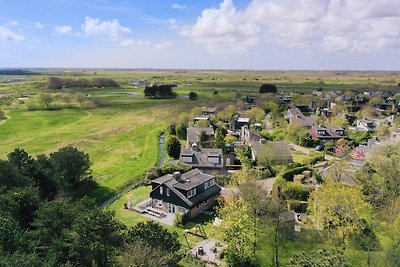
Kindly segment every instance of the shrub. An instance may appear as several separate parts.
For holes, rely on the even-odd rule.
[[[309,167],[305,166],[301,166],[301,167],[294,168],[290,170],[286,171],[281,174],[282,178],[283,178],[287,181],[288,181],[292,182],[295,175],[300,174],[304,171],[306,170],[310,170]]]
[[[303,201],[307,201],[308,198],[311,191],[311,188],[298,182],[288,182],[283,185],[282,189],[282,193],[284,194],[287,199],[294,199]]]

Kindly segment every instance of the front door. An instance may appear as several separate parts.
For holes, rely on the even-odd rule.
[[[168,212],[171,213],[175,213],[175,205],[169,203],[168,206]]]

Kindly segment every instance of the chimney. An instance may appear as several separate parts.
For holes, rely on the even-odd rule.
[[[192,146],[192,150],[194,151],[198,151],[198,147],[196,143],[193,143]]]
[[[261,139],[259,140],[260,144],[266,144],[266,140],[265,139]]]
[[[180,182],[181,177],[181,173],[178,171],[177,171],[173,173],[173,178],[179,182]]]

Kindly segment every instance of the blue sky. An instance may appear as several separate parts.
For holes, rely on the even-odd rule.
[[[234,69],[295,69],[400,70],[400,2],[396,0],[210,0],[195,1],[183,0],[178,1],[162,0],[35,0],[0,0],[0,67],[83,67],[114,68],[171,68]]]

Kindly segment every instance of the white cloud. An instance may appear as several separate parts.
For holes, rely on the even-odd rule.
[[[398,6],[398,0],[351,0],[337,1],[315,0],[252,0],[244,9],[237,9],[232,0],[224,0],[218,8],[209,8],[204,10],[194,25],[171,25],[183,35],[190,37],[194,42],[203,45],[211,52],[229,51],[245,53],[251,51],[260,44],[270,42],[278,43],[288,47],[293,47],[302,49],[318,49],[330,51],[383,51],[387,49],[398,49],[400,45],[400,10]]]
[[[67,25],[62,25],[60,26],[56,26],[54,29],[55,34],[60,35],[65,35],[71,33],[73,29],[72,28],[71,26]]]
[[[247,15],[241,10],[236,10],[236,8],[231,0],[226,0],[217,8],[205,9],[194,25],[185,25],[179,28],[180,33],[185,36],[191,37],[195,43],[203,44],[211,52],[223,52],[230,51],[242,53],[246,53],[247,52],[259,43],[260,26],[248,20]]]
[[[24,37],[15,33],[9,29],[3,26],[0,26],[0,41],[12,41],[19,42],[24,40]]]
[[[8,26],[13,27],[21,25],[20,24],[20,23],[14,20],[12,21],[11,21],[5,24],[4,26]]]
[[[110,21],[101,21],[100,19],[96,18],[89,17],[85,17],[85,22],[81,25],[84,35],[90,37],[94,37],[105,40],[115,42],[123,42],[130,38],[132,31],[128,28],[120,25],[118,20],[115,19]]]
[[[182,10],[187,8],[188,7],[180,4],[174,3],[173,5],[172,3],[172,8],[175,9],[177,9]]]
[[[37,21],[34,25],[34,28],[39,29],[43,29],[44,27],[44,25],[42,23],[38,22]]]
[[[157,49],[165,49],[169,48],[174,44],[170,41],[166,41],[158,43],[157,43],[153,46]]]

